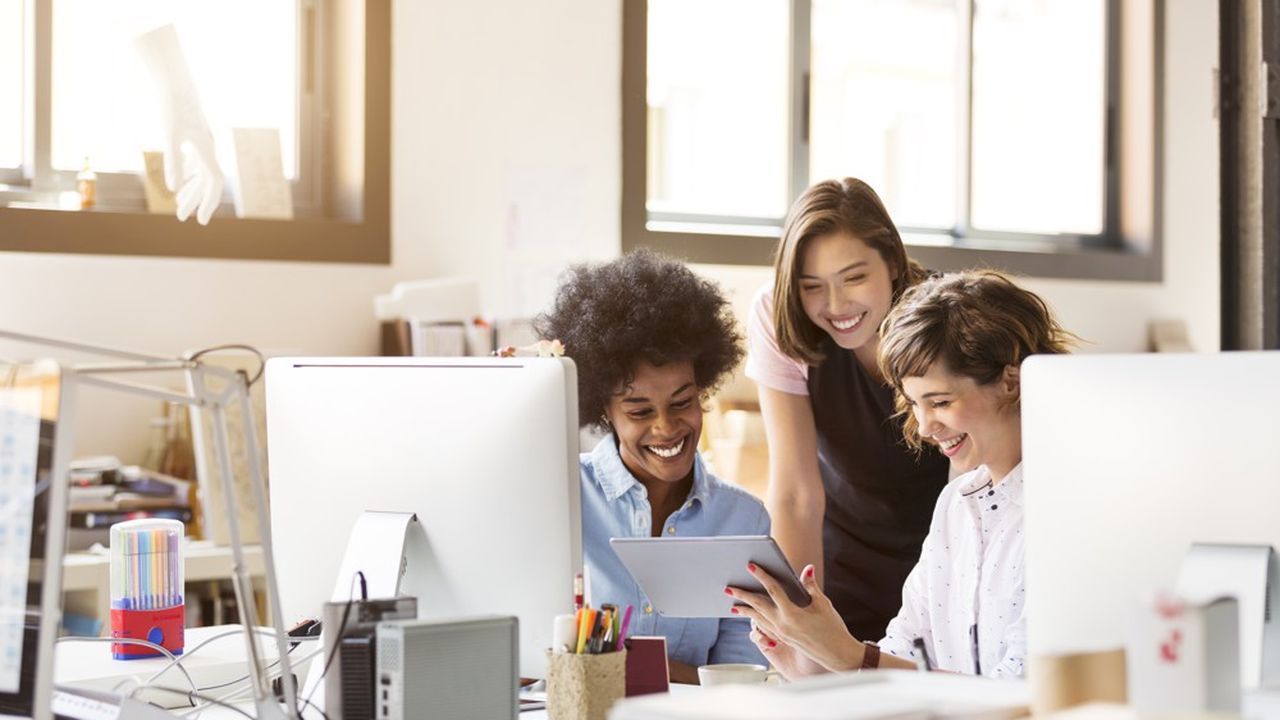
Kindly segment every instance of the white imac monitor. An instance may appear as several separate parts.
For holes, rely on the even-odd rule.
[[[271,516],[277,577],[286,625],[302,617],[320,617],[322,604],[330,599],[352,526],[363,511],[414,512],[425,530],[435,586],[432,598],[421,598],[420,607],[444,608],[443,614],[502,614],[518,616],[521,675],[543,678],[553,616],[572,611],[573,578],[582,566],[580,515],[576,371],[569,359],[416,358],[276,358],[267,362],[266,389]]]
[[[69,442],[68,423],[57,423],[70,397],[60,386],[61,371],[54,361],[40,361],[31,364],[0,367],[0,718],[50,718],[53,689],[53,653],[61,617],[61,574],[67,511],[66,474]]]
[[[1280,547],[1280,442],[1276,408],[1280,408],[1280,352],[1047,356],[1029,358],[1022,370],[1022,428],[1026,515],[1026,574],[1029,652],[1033,656],[1123,648],[1129,623],[1142,599],[1178,586],[1180,567],[1191,543],[1227,543]],[[1260,632],[1242,647],[1242,682],[1257,686]],[[1272,633],[1280,615],[1271,612],[1266,632]]]

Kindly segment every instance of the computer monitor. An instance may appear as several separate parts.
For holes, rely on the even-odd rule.
[[[278,581],[286,623],[301,617],[320,617],[322,603],[329,600],[352,526],[364,510],[416,512],[426,534],[434,565],[433,576],[442,579],[437,595],[419,604],[438,607],[446,597],[457,614],[503,613],[519,617],[520,669],[524,676],[543,677],[554,615],[572,612],[573,577],[582,566],[580,512],[576,373],[571,360],[542,358],[277,358],[267,362],[266,393],[272,531]]]
[[[1034,680],[1036,656],[1123,648],[1127,629],[1142,599],[1177,586],[1181,564],[1192,543],[1230,543],[1280,547],[1280,480],[1277,457],[1276,407],[1280,407],[1280,351],[1250,353],[1046,356],[1029,358],[1022,370],[1022,434],[1025,487],[1028,638]],[[1254,648],[1242,646],[1241,676],[1258,678],[1260,629],[1250,634]],[[1270,623],[1280,622],[1280,616],[1270,612]]]
[[[67,509],[66,473],[69,441],[57,420],[69,395],[61,391],[59,366],[51,360],[16,366],[0,364],[0,718],[50,718],[50,701],[53,691],[53,652],[61,617],[61,576]]]

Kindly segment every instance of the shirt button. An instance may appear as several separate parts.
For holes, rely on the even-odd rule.
[[[675,530],[674,526],[669,526],[667,529],[668,534],[675,534]]]
[[[647,614],[651,614],[652,612],[652,606],[650,605],[646,605],[643,611]]]
[[[992,505],[991,506],[991,510],[995,511],[998,507],[998,505],[994,504]]]

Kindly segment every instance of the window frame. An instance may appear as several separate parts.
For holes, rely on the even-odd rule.
[[[390,141],[391,3],[374,0],[297,0],[299,69],[298,120],[298,178],[293,183],[295,219],[265,220],[217,213],[207,226],[145,211],[137,175],[126,173],[98,173],[99,195],[127,209],[79,211],[0,207],[0,251],[367,263],[388,264],[391,258],[390,229]],[[27,95],[26,169],[0,169],[0,182],[27,185],[9,190],[10,195],[73,188],[75,173],[51,168],[51,74],[52,0],[28,0],[29,21],[25,57],[29,65]],[[120,195],[125,183],[138,191]],[[348,68],[363,65],[363,71],[354,75]]]
[[[962,142],[957,227],[944,230],[903,226],[899,228],[911,256],[930,268],[947,271],[982,265],[1039,277],[1159,282],[1162,275],[1160,232],[1162,143],[1163,0],[1107,0],[1106,151],[1104,162],[1104,231],[1097,235],[1050,235],[976,230],[969,225],[970,157],[969,102],[973,90],[970,69],[974,0],[959,0],[962,20],[960,58],[966,79],[960,90],[966,98],[957,104]],[[781,220],[764,222],[737,218],[649,212],[647,208],[647,0],[623,0],[622,115],[622,196],[620,220],[623,251],[648,247],[698,263],[729,265],[769,265],[781,233]],[[808,120],[810,0],[791,0],[790,196],[795,199],[808,184]]]

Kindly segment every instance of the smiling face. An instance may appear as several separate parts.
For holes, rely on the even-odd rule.
[[[633,380],[611,397],[605,413],[617,437],[621,457],[628,470],[645,485],[652,482],[677,483],[690,476],[702,425],[702,411],[692,363],[688,361],[674,362],[659,366],[642,361],[635,367]]]
[[[889,310],[894,296],[891,269],[880,253],[856,237],[841,233],[819,236],[809,241],[802,251],[798,281],[800,294],[805,313],[814,324],[831,336],[840,347],[850,350],[857,350],[875,341],[880,324]]]
[[[921,438],[936,445],[951,461],[956,470],[964,472],[986,464],[996,480],[1002,478],[1021,461],[1020,414],[1014,401],[1018,391],[1018,370],[1013,367],[1006,368],[1003,376],[986,385],[979,385],[973,378],[952,373],[940,362],[934,362],[924,376],[902,378],[902,390],[918,423]]]

